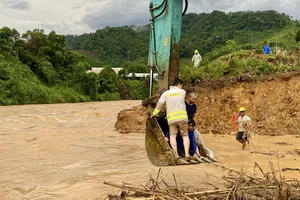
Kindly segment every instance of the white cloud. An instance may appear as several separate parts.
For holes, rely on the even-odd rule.
[[[1,4],[5,7],[8,8],[20,10],[29,10],[30,8],[30,4],[28,0],[1,0],[0,3]]]
[[[95,4],[91,5],[86,8],[87,12],[86,16],[82,18],[82,22],[86,24],[93,29],[98,29],[103,28],[107,26],[112,26],[133,25],[133,24],[142,25],[146,24],[150,21],[148,19],[150,16],[148,9],[148,3],[144,1],[139,1],[125,0],[121,1],[117,0],[104,1],[99,0]]]
[[[132,24],[143,25],[149,23],[150,14],[148,9],[150,0],[62,0],[0,0],[0,27],[6,26],[17,29],[21,33],[37,28],[42,29],[47,33],[53,30],[61,34],[80,34],[94,32],[99,29],[109,26],[113,26],[134,25]],[[298,12],[300,5],[300,0],[245,0],[241,1],[237,0],[189,0],[189,5],[188,12],[198,13],[205,12],[211,12],[214,10],[219,10],[227,12],[244,11],[250,10],[254,11],[263,10],[275,10],[279,12],[283,12],[291,16],[295,19],[300,19],[300,12]]]

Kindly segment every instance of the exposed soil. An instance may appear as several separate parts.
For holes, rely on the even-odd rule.
[[[287,73],[285,74],[277,75],[270,77],[265,77],[258,80],[252,80],[248,77],[238,77],[234,79],[226,79],[212,82],[211,81],[185,86],[186,92],[195,91],[199,95],[196,103],[197,107],[197,112],[195,116],[197,127],[204,134],[212,133],[215,134],[230,134],[236,127],[232,127],[232,116],[237,112],[239,107],[242,106],[246,108],[246,114],[252,119],[254,127],[253,130],[256,134],[273,136],[290,134],[293,135],[300,134],[299,128],[300,126],[300,73]],[[147,116],[145,110],[142,106],[137,106],[120,112],[115,127],[120,133],[139,132],[144,133],[145,129],[144,122]]]
[[[118,114],[122,110],[135,107],[139,110],[141,101],[114,101],[108,102],[44,105],[31,105],[0,107],[0,170],[0,200],[40,200],[44,199],[75,200],[101,200],[106,198],[108,194],[118,194],[119,189],[104,184],[104,181],[114,183],[121,183],[126,182],[140,186],[148,181],[151,174],[155,178],[159,168],[150,164],[147,157],[144,144],[144,134],[139,133],[125,134],[119,134],[114,128]],[[238,171],[253,172],[258,172],[258,168],[254,169],[254,162],[258,163],[265,172],[270,172],[270,162],[274,163],[275,171],[284,168],[300,168],[300,135],[270,136],[254,134],[252,144],[243,151],[232,135],[210,134],[203,135],[207,147],[211,149],[220,163],[204,164],[161,168],[161,176],[169,185],[174,185],[174,175],[179,187],[209,190],[218,188],[223,189],[223,176],[229,176],[229,171],[222,168],[222,166]],[[135,112],[141,116],[145,115],[140,111],[131,112],[127,110],[132,118],[127,119],[127,130],[134,127],[141,127],[144,131],[145,123]],[[300,173],[296,170],[286,170],[279,173],[282,177],[299,179]],[[200,105],[201,101],[210,102],[213,98],[208,95],[209,99],[196,102]],[[197,116],[198,124],[201,118],[200,109]],[[136,119],[140,120],[141,125],[136,123]]]

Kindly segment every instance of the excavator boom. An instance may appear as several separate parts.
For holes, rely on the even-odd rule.
[[[149,46],[148,65],[150,69],[150,90],[149,99],[143,101],[143,106],[148,107],[148,112],[152,113],[157,101],[160,98],[158,94],[152,96],[153,70],[157,70],[159,75],[158,79],[159,85],[159,91],[167,90],[169,87],[178,76],[179,72],[180,41],[181,35],[182,17],[186,12],[188,5],[188,0],[155,0],[150,0],[149,10],[151,15],[150,24],[150,35]],[[152,119],[149,117],[146,122],[145,146],[148,158],[152,164],[157,166],[176,165],[182,164],[177,160],[174,152],[170,147],[160,126],[156,119]],[[183,10],[183,1],[186,3]],[[203,155],[207,152],[204,148]],[[206,161],[210,163],[210,160]]]
[[[150,0],[149,10],[151,15],[150,24],[150,35],[149,46],[148,65],[151,70],[157,69],[159,76],[159,89],[167,89],[174,80],[178,76],[179,68],[179,54],[180,56],[179,47],[180,39],[181,35],[182,15],[183,0]],[[187,5],[187,0],[186,1],[186,7]],[[152,87],[150,90],[152,91]]]

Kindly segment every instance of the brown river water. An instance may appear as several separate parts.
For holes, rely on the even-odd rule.
[[[159,168],[151,164],[147,157],[144,146],[144,133],[120,134],[113,129],[119,112],[124,109],[139,105],[141,101],[113,101],[109,102],[79,103],[75,104],[28,105],[0,107],[0,170],[0,200],[43,199],[74,199],[83,200],[105,199],[108,194],[116,194],[120,189],[104,184],[104,182],[121,183],[125,182],[137,185],[146,183],[150,176],[155,177],[158,172]],[[161,178],[170,184],[174,184],[173,173],[179,185],[183,187],[209,188],[213,185],[221,186],[222,176],[226,175],[228,171],[217,166],[223,166],[238,171],[254,172],[254,165],[256,161],[265,172],[270,172],[270,162],[272,162],[276,170],[284,168],[300,168],[300,139],[299,135],[273,136],[264,136],[254,135],[251,146],[243,151],[232,135],[221,135],[203,134],[206,146],[213,151],[215,156],[220,162],[212,164],[203,164],[184,166],[170,166],[161,168]],[[279,173],[283,177],[300,179],[300,171],[292,170]]]

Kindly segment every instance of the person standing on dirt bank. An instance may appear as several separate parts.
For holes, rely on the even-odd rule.
[[[196,51],[195,49],[194,54],[192,58],[192,62],[194,63],[194,68],[197,69],[202,61],[202,58],[197,49]]]
[[[271,50],[270,46],[267,44],[266,43],[263,49],[264,53],[264,54],[269,55]]]
[[[239,127],[238,132],[236,135],[236,140],[240,142],[242,145],[242,149],[245,149],[246,145],[246,142],[248,142],[248,138],[249,139],[246,132],[247,127],[251,125],[251,121],[250,117],[245,114],[246,111],[244,107],[240,107],[239,110],[239,115],[236,121],[236,125],[237,123]]]
[[[170,86],[170,89],[164,92],[160,97],[154,110],[152,115],[149,117],[154,118],[160,111],[165,104],[166,106],[166,114],[169,127],[170,135],[170,142],[171,146],[175,153],[178,159],[179,159],[177,147],[176,136],[179,130],[181,136],[182,136],[183,140],[185,155],[184,160],[188,160],[190,141],[188,137],[188,118],[185,105],[185,101],[186,91],[182,89],[184,83],[179,79],[175,79],[172,86]]]
[[[189,93],[189,97],[185,102],[186,108],[188,116],[188,119],[194,119],[194,118],[196,111],[196,106],[195,101],[196,103],[197,97],[198,96],[195,92],[191,92]]]

